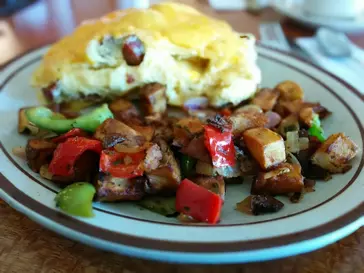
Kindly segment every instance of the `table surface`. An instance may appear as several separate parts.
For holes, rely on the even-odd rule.
[[[29,273],[50,272],[66,273],[75,272],[116,272],[121,273],[144,272],[156,272],[160,273],[169,272],[230,272],[243,273],[247,272],[294,273],[300,272],[311,273],[322,273],[326,272],[335,273],[364,272],[364,227],[350,236],[336,243],[314,252],[280,260],[254,264],[221,266],[171,265],[135,259],[108,253],[76,243],[43,228],[17,212],[0,200],[0,273],[25,272]],[[0,18],[0,66],[14,57],[31,49],[50,43],[71,32],[73,28],[83,20],[96,17],[117,8],[117,1],[111,0],[42,0],[7,18]],[[250,32],[258,36],[259,21],[280,21],[285,33],[288,38],[292,38],[312,35],[313,31],[297,25],[290,21],[283,18],[272,10],[265,10],[261,14],[255,15],[240,11],[230,12],[215,12],[202,0],[186,0],[182,1],[196,6],[205,12],[226,20],[238,31],[245,32]],[[364,35],[349,37],[360,46],[364,48]]]

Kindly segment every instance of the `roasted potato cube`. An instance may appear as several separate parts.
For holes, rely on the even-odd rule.
[[[201,133],[203,130],[203,124],[198,118],[194,117],[188,117],[186,118],[181,119],[176,123],[175,127],[181,128],[186,130],[189,135],[192,136]]]
[[[104,202],[110,202],[132,200],[139,200],[143,198],[145,194],[144,190],[147,180],[145,177],[138,177],[130,179],[120,178],[114,177],[110,175],[106,175],[100,172],[98,180],[96,183],[96,190],[97,200]]]
[[[285,161],[286,158],[284,141],[282,137],[278,134],[266,128],[255,128],[247,130],[243,134],[243,139],[246,146],[249,150],[252,155],[258,162],[262,169],[268,169],[281,163]]]
[[[146,175],[148,178],[148,182],[146,188],[146,192],[150,194],[154,194],[158,193],[163,194],[172,194],[176,191],[181,180],[181,173],[179,165],[175,158],[173,153],[165,141],[161,139],[158,139],[157,143],[160,148],[161,152],[163,156],[158,168],[146,173]]]
[[[109,107],[115,118],[116,119],[123,122],[127,124],[141,125],[142,124],[142,120],[138,111],[134,104],[127,100],[120,98],[119,99],[113,100],[109,105]]]
[[[146,172],[151,171],[158,168],[163,157],[160,147],[159,148],[158,144],[153,144],[152,146],[147,149],[146,154],[144,161],[144,168]]]
[[[268,111],[272,110],[275,105],[276,104],[279,97],[280,93],[279,91],[275,89],[273,90],[269,88],[263,88],[255,95],[252,101],[252,103],[258,106],[264,111]]]
[[[95,138],[103,142],[106,148],[112,147],[111,144],[124,146],[127,148],[141,147],[146,141],[145,137],[141,134],[124,123],[115,119],[110,118],[104,121],[97,129],[94,135]]]
[[[154,127],[148,125],[144,126],[133,124],[129,124],[129,128],[130,127],[142,135],[147,140],[145,141],[150,141],[152,140],[154,136],[156,131]]]
[[[355,157],[358,151],[358,147],[350,138],[346,136],[342,133],[337,133],[332,135],[319,147],[317,151],[313,154],[312,159],[313,164],[317,165],[326,170],[332,173],[344,173],[349,170],[351,166],[348,162]]]
[[[304,94],[303,90],[302,89],[297,83],[290,81],[284,81],[280,83],[273,89],[279,91],[280,95],[280,100],[289,101],[299,100],[303,100]]]
[[[203,176],[201,175],[194,178],[193,177],[193,182],[207,189],[212,192],[216,193],[217,194],[224,200],[225,196],[225,184],[224,180],[222,176]]]
[[[233,114],[229,119],[232,125],[232,129],[234,135],[242,133],[247,130],[253,128],[259,127],[263,127],[267,124],[268,120],[268,118],[263,114],[265,113],[251,112],[239,112],[241,113]]]
[[[161,114],[165,113],[167,108],[166,87],[158,83],[151,83],[145,85],[140,89],[141,99],[142,104],[144,107],[142,108],[146,110],[146,115]]]
[[[38,173],[40,170],[41,166],[47,164],[51,161],[53,154],[53,153],[57,146],[58,145],[48,140],[40,139],[32,139],[28,141],[26,148],[26,156],[27,162],[29,166],[33,171]]]
[[[246,105],[239,107],[234,110],[234,114],[237,114],[243,112],[248,112],[261,113],[263,112],[262,108],[257,105],[253,104],[249,104],[247,105]]]
[[[283,163],[277,168],[271,171],[267,172],[263,172],[259,173],[255,180],[253,181],[251,191],[252,194],[265,194],[274,195],[301,192],[304,186],[303,180],[303,176],[301,174],[301,169],[300,165],[294,164]]]

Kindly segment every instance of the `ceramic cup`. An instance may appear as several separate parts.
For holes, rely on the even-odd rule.
[[[352,18],[357,16],[363,11],[364,7],[364,0],[304,0],[303,8],[305,12],[314,15],[318,16],[341,17],[345,17]]]

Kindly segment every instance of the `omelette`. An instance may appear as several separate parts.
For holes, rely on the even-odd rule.
[[[206,98],[210,106],[219,107],[228,104],[236,105],[254,95],[261,80],[261,74],[256,62],[255,38],[251,35],[242,35],[234,31],[226,22],[208,17],[191,7],[177,3],[162,3],[154,5],[147,9],[131,9],[114,11],[98,19],[85,21],[71,34],[51,46],[33,75],[32,86],[41,91],[48,102],[57,103],[80,101],[106,100],[126,95],[137,95],[138,90],[147,84],[156,83],[164,85],[168,104],[175,106],[183,106],[188,100],[196,98]]]

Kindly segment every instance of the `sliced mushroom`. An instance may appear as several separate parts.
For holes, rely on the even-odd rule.
[[[27,162],[29,166],[33,171],[38,173],[42,165],[48,164],[51,160],[53,155],[53,153],[57,146],[58,145],[50,141],[42,139],[32,139],[28,141],[26,148],[26,154]]]

